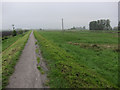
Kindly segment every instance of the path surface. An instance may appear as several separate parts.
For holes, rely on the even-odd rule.
[[[18,62],[15,67],[15,71],[11,77],[10,76],[9,85],[8,84],[7,88],[43,88],[43,83],[42,83],[40,71],[38,71],[37,67],[37,63],[35,51],[36,47],[35,49],[35,39],[33,33],[33,31],[30,35],[30,36],[26,45]]]

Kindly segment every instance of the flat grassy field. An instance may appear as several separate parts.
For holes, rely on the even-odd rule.
[[[3,45],[1,46],[5,47],[3,46],[4,44],[6,48],[2,53],[2,55],[0,53],[0,57],[1,55],[2,57],[2,88],[6,88],[5,87],[8,83],[9,78],[10,76],[14,71],[14,67],[16,64],[17,60],[18,60],[20,55],[21,55],[22,50],[23,50],[26,43],[28,39],[31,32],[30,30],[29,32],[28,32],[24,35],[19,35],[15,37],[12,38],[12,37],[8,40],[10,43],[9,47],[6,46],[9,46],[5,44],[8,44],[8,42],[4,42]]]
[[[65,87],[70,87],[72,88],[77,87],[81,88],[92,87],[92,88],[99,87],[116,87],[118,84],[118,33],[111,31],[109,32],[105,31],[76,31],[72,30],[74,31],[64,31],[66,32],[58,31],[34,31],[34,34],[37,40],[41,50],[43,56],[47,62],[50,72],[49,70],[48,76],[50,80],[49,83],[50,87],[58,87],[56,88]]]

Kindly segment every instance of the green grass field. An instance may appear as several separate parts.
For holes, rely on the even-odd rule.
[[[49,83],[50,87],[58,87],[56,88],[65,87],[69,87],[73,88],[75,87],[84,88],[89,87],[93,88],[98,87],[116,87],[118,84],[118,37],[118,33],[114,32],[114,34],[111,30],[111,32],[96,31],[67,31],[63,32],[59,31],[34,31],[35,36],[38,41],[38,43],[42,52],[43,57],[45,58],[48,64],[49,70],[48,76],[50,80]]]
[[[7,42],[4,41],[3,45],[1,46],[4,47],[4,52],[3,50],[2,55],[0,53],[0,56],[2,56],[2,84],[2,88],[6,88],[5,87],[8,83],[9,78],[10,76],[14,71],[14,67],[16,64],[17,60],[18,60],[20,55],[21,55],[22,50],[23,50],[26,43],[29,37],[29,34],[32,32],[30,31],[26,33],[24,34],[26,35],[19,35],[15,37],[11,37],[7,40],[9,41]]]

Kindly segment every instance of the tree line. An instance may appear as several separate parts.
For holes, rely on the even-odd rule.
[[[1,34],[2,32],[2,40],[8,39],[10,37],[8,36],[13,36],[13,37],[19,34],[22,34],[28,31],[29,30],[16,30],[18,31],[14,30],[12,31],[4,31],[0,32]]]
[[[101,20],[91,21],[89,24],[89,30],[120,30],[120,22],[119,20],[118,26],[116,26],[112,28],[110,24],[110,20],[108,19],[104,20],[106,19],[99,19]],[[84,27],[86,26],[80,27],[76,27],[74,26],[71,28],[67,30],[88,30]]]
[[[100,19],[102,20],[92,21],[89,23],[89,29],[92,30],[112,30],[112,28],[110,24],[110,20],[109,19],[105,20],[106,19]]]
[[[74,26],[71,28],[67,30],[87,30],[85,26],[81,27],[76,27]]]

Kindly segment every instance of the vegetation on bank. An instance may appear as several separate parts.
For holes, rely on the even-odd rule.
[[[3,31],[5,30],[1,31],[0,33],[2,37],[2,39],[6,38],[8,36],[14,36],[20,34],[22,34],[30,30],[17,30],[11,31],[13,30],[9,31]]]
[[[36,67],[38,68],[38,70],[42,73],[40,74],[44,74],[45,73],[41,67],[40,65]]]
[[[1,45],[0,49],[1,51],[0,52],[4,51],[5,49],[9,47],[9,46],[20,38],[24,36],[27,32],[29,30],[21,30],[15,31],[16,30],[12,31],[4,31],[0,32],[1,33],[0,42],[0,47]]]
[[[17,60],[18,62],[19,57],[21,54],[22,50],[23,50],[26,43],[28,39],[31,32],[30,30],[29,32],[27,32],[24,36],[20,36],[22,37],[17,40],[18,41],[12,42],[14,43],[2,52],[2,56],[0,55],[2,58],[2,87],[5,88],[5,87],[8,83],[9,78],[10,76],[14,71],[14,65],[15,67]]]
[[[116,44],[118,43],[116,39],[116,33],[115,35],[110,33],[110,34],[101,33],[95,34],[97,33],[87,32],[70,32],[72,31],[66,32],[54,31],[43,31],[37,32],[39,31],[34,31],[35,38],[37,39],[38,43],[42,53],[43,57],[46,59],[49,70],[48,76],[50,81],[49,82],[49,86],[55,88],[101,88],[109,88],[116,87],[117,79],[117,56],[118,58],[116,50],[115,52],[116,47],[111,49],[112,48],[108,48],[104,50],[101,46],[95,45],[98,44]],[[88,47],[83,43],[94,44],[93,46]],[[81,46],[77,43],[81,43],[82,41],[83,45]],[[113,35],[112,39],[110,39],[112,34],[112,37]],[[69,44],[72,42],[74,44]],[[112,82],[111,83],[112,80],[116,80]],[[114,75],[114,79],[112,79],[113,77]]]
[[[3,51],[15,42],[20,38],[24,36],[25,34],[26,33],[22,34],[12,37],[13,36],[7,36],[7,39],[2,40],[2,51]]]

